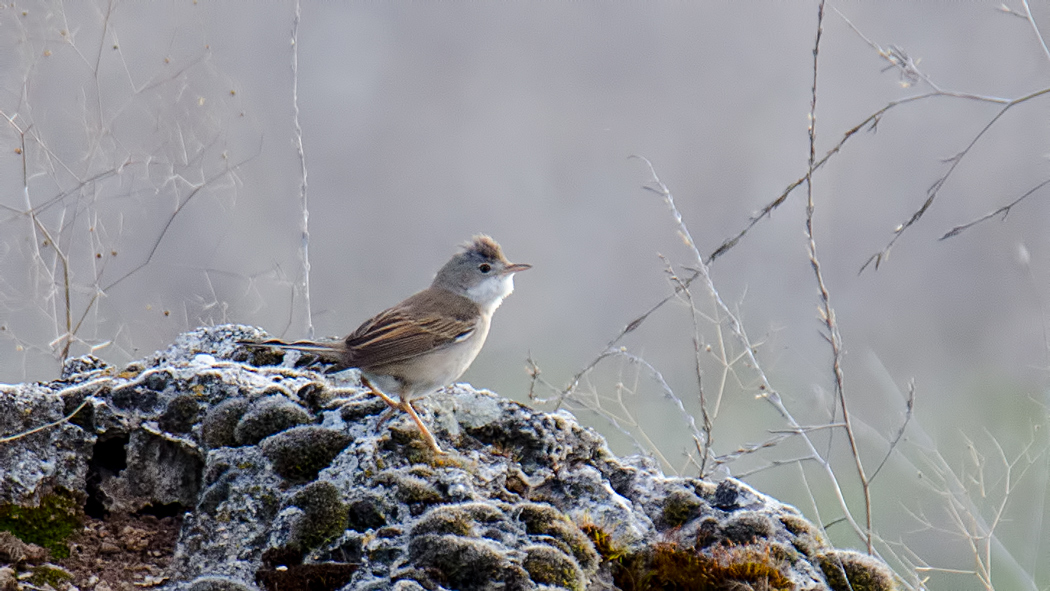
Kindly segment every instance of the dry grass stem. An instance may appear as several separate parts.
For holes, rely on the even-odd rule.
[[[825,2],[822,0],[819,5],[816,38],[813,50],[813,73],[808,132],[809,140],[809,168],[806,176],[807,198],[805,230],[810,263],[820,296],[820,317],[826,331],[823,335],[831,347],[832,357],[832,368],[834,379],[836,397],[840,404],[846,433],[864,496],[866,522],[865,539],[868,554],[873,554],[872,537],[872,513],[870,483],[865,473],[847,406],[842,365],[842,346],[840,333],[818,256],[813,221],[815,206],[812,177],[816,159],[816,111],[818,92],[818,64],[820,43],[822,35]]]

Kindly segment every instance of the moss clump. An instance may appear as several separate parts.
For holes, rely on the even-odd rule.
[[[815,561],[820,567],[824,574],[830,588],[834,591],[896,591],[898,588],[894,574],[886,564],[876,558],[857,552],[836,550],[815,556]]]
[[[652,582],[659,583],[655,588],[669,588],[683,589],[714,590],[730,588],[731,584],[765,585],[770,590],[790,590],[796,587],[781,571],[783,565],[769,553],[769,546],[718,547],[709,554],[696,552],[690,549],[684,549],[671,544],[659,544],[654,550],[650,575]]]
[[[280,365],[283,361],[285,355],[283,351],[277,348],[245,346],[248,355],[235,354],[234,358],[238,360],[242,360],[248,364],[257,367],[262,367]]]
[[[752,511],[743,511],[728,519],[722,526],[722,535],[727,543],[735,545],[743,545],[758,541],[771,539],[774,535],[776,530],[773,520],[767,515]]]
[[[348,528],[358,532],[362,532],[379,529],[387,524],[386,514],[388,510],[384,499],[369,496],[365,498],[354,500],[349,504],[348,521]]]
[[[704,504],[702,500],[691,491],[683,490],[676,490],[665,496],[662,514],[663,519],[669,527],[678,527],[699,516],[700,511]]]
[[[695,543],[696,547],[702,549],[722,542],[723,540],[721,529],[721,524],[716,516],[708,516],[701,519],[699,523],[696,527],[696,534]]]
[[[582,531],[561,512],[550,505],[531,503],[524,503],[518,506],[518,519],[525,524],[527,533],[534,535],[549,536],[555,544],[574,557],[584,571],[589,572],[593,571],[598,566],[598,554],[587,535]]]
[[[535,545],[524,548],[526,555],[523,562],[523,566],[533,581],[540,584],[553,585],[575,591],[583,591],[585,585],[583,572],[575,561],[562,552],[550,546],[544,545]]]
[[[234,434],[238,423],[246,411],[250,403],[245,397],[235,397],[223,401],[210,409],[205,416],[202,427],[202,435],[204,443],[209,449],[216,449],[222,447],[233,447],[238,444]]]
[[[35,586],[40,587],[49,586],[56,589],[64,586],[63,584],[73,580],[73,574],[62,568],[49,564],[34,566],[29,581]]]
[[[168,404],[157,422],[160,429],[172,433],[189,433],[201,413],[201,406],[196,396],[185,394],[174,397]]]
[[[474,527],[475,523],[495,523],[504,519],[504,515],[499,509],[484,503],[463,503],[456,505],[447,505],[434,508],[421,517],[412,530],[412,534],[416,536],[426,534],[453,534],[466,537],[475,537],[477,533]]]
[[[829,546],[817,528],[801,515],[781,515],[780,520],[787,530],[795,536],[791,543],[801,553],[809,557],[828,550]]]
[[[294,482],[307,482],[316,479],[318,472],[328,466],[335,457],[352,442],[351,437],[344,432],[315,426],[299,426],[272,436],[262,441],[260,445],[265,456],[272,462],[274,471],[285,479]]]
[[[451,507],[438,507],[425,515],[420,519],[412,530],[414,535],[433,534],[452,534],[465,537],[474,537],[474,531],[473,522],[468,515]]]
[[[349,510],[347,504],[343,502],[339,489],[329,481],[317,481],[306,486],[292,497],[291,504],[300,508],[305,512],[293,529],[292,540],[304,549],[313,549],[341,535],[347,527]]]
[[[783,573],[787,565],[768,544],[744,546],[716,546],[710,550],[701,550],[666,542],[656,544],[641,553],[624,556],[613,570],[613,581],[617,587],[626,591],[674,590],[719,591],[730,589],[763,589],[769,591],[793,591],[797,586]]]
[[[455,535],[424,534],[413,537],[409,544],[410,562],[429,573],[443,586],[464,591],[478,591],[496,588],[523,589],[530,587],[528,574],[521,568],[509,563],[499,548],[492,541],[468,538]]]
[[[313,417],[304,409],[282,395],[273,395],[258,400],[252,403],[245,414],[241,417],[234,430],[234,438],[240,445],[254,445],[266,437],[286,430],[293,427],[313,422]]]
[[[432,504],[442,502],[445,498],[436,487],[425,479],[406,473],[398,471],[387,471],[376,476],[375,482],[393,489],[397,499],[409,505],[418,504]]]
[[[54,558],[64,558],[69,556],[69,550],[65,540],[81,528],[82,514],[79,502],[70,495],[52,494],[42,498],[38,507],[25,507],[13,504],[0,504],[0,530],[8,531],[24,542],[33,543],[48,549]]]

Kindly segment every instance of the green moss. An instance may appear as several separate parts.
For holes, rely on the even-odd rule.
[[[653,544],[640,552],[625,555],[611,565],[614,586],[625,591],[653,591],[657,590],[684,591],[723,591],[731,589],[762,589],[768,591],[782,591],[793,590],[797,587],[785,573],[788,564],[780,558],[783,549],[766,544],[743,546],[715,546],[709,550],[701,550],[668,542]]]
[[[465,537],[474,537],[473,521],[470,516],[454,507],[438,507],[425,514],[412,529],[414,535],[419,535],[431,533],[436,534],[452,534]]]
[[[36,544],[48,549],[54,559],[69,557],[69,550],[65,540],[81,528],[82,514],[80,503],[69,494],[54,494],[43,497],[38,507],[25,507],[13,504],[0,504],[0,530],[9,531],[24,542]]]
[[[785,514],[780,516],[779,520],[785,527],[788,531],[797,536],[807,534],[819,536],[819,531],[810,522],[800,515],[789,514]]]
[[[536,529],[543,527],[543,524],[556,520],[565,518],[559,510],[548,504],[532,503],[524,503],[516,506],[517,514],[517,519],[525,524],[530,533],[534,533]]]
[[[499,522],[505,518],[504,514],[498,508],[486,503],[480,502],[467,502],[454,506],[471,517],[474,521],[487,524]]]
[[[471,591],[498,588],[528,588],[528,574],[519,566],[510,564],[498,546],[487,540],[467,538],[455,535],[424,534],[413,537],[409,544],[410,563],[429,572],[441,584],[449,588]]]
[[[836,550],[815,556],[815,561],[820,567],[824,574],[830,588],[834,591],[896,591],[898,587],[894,574],[886,564],[876,558],[857,552]]]
[[[581,525],[580,529],[589,539],[600,556],[602,561],[619,561],[628,554],[628,546],[615,538],[603,528],[596,524],[588,522]]]
[[[234,433],[237,425],[249,406],[249,401],[242,397],[235,397],[223,401],[210,409],[205,416],[202,426],[202,435],[205,445],[210,449],[216,449],[222,447],[232,447],[238,445]]]
[[[344,432],[315,426],[299,426],[272,436],[262,441],[260,445],[264,454],[272,462],[274,471],[285,479],[294,482],[306,482],[316,479],[318,472],[328,466],[335,457],[352,442],[351,437]]]
[[[436,475],[436,473],[434,469],[427,465],[418,464],[409,467],[406,471],[409,474],[422,478],[430,478]]]
[[[637,579],[645,582],[642,589],[694,589],[700,591],[712,591],[737,587],[744,588],[741,584],[754,586],[772,590],[792,590],[796,586],[782,573],[783,564],[770,555],[769,546],[717,547],[710,553],[701,552],[667,543],[654,546],[649,570]]]
[[[406,473],[397,471],[383,472],[375,477],[375,482],[393,489],[399,501],[409,504],[414,504],[418,503],[431,504],[442,502],[444,497],[435,486],[422,478]]]
[[[727,543],[739,545],[749,544],[756,541],[768,540],[774,536],[776,529],[772,519],[767,515],[752,511],[742,511],[729,518],[722,526],[722,535]]]
[[[72,581],[74,577],[71,573],[57,566],[47,564],[33,567],[32,571],[32,575],[29,580],[32,584],[38,587],[42,587],[46,585],[56,589],[62,587],[65,582]]]
[[[201,406],[196,396],[185,394],[174,397],[168,404],[158,420],[158,425],[162,430],[172,433],[189,433],[200,414]]]
[[[383,449],[397,455],[399,462],[403,460],[414,465],[426,465],[436,467],[447,467],[466,468],[469,464],[468,460],[455,453],[455,444],[439,443],[447,452],[451,451],[454,453],[436,454],[426,442],[415,423],[410,420],[400,421],[394,420],[388,430],[389,438],[385,438],[382,445]],[[432,432],[436,426],[431,425]]]
[[[249,364],[256,367],[261,367],[279,365],[283,362],[284,356],[284,352],[280,349],[268,347],[253,347],[249,346],[244,348],[249,352],[245,361]]]
[[[292,531],[292,540],[305,549],[313,549],[341,535],[347,527],[349,510],[348,505],[343,502],[339,489],[329,481],[317,481],[306,486],[292,497],[291,504],[302,509],[305,513]]]
[[[690,491],[682,490],[674,490],[664,498],[663,515],[663,519],[669,527],[678,527],[699,516],[703,503],[699,497]]]
[[[412,532],[415,536],[432,533],[437,534],[453,534],[466,537],[475,537],[477,534],[474,527],[474,523],[494,523],[504,519],[504,514],[492,505],[480,503],[465,503],[454,505],[446,505],[434,508],[423,515],[413,528]]]
[[[806,556],[811,557],[829,549],[827,542],[816,527],[803,517],[799,515],[781,515],[780,520],[787,530],[795,536],[791,544],[800,552]]]
[[[526,555],[523,562],[523,566],[533,581],[540,584],[553,585],[575,591],[583,591],[585,583],[582,571],[575,561],[565,554],[548,545],[535,545],[524,548]]]
[[[598,554],[587,535],[573,523],[559,510],[549,505],[533,503],[523,503],[517,507],[519,520],[525,524],[527,533],[534,535],[549,536],[555,544],[575,557],[582,569],[587,572],[593,571],[598,566]]]
[[[393,420],[390,425],[389,430],[388,449],[397,453],[412,464],[429,464],[434,461],[436,455],[426,443],[414,422]]]
[[[386,514],[389,510],[384,499],[369,494],[365,498],[353,500],[349,505],[348,520],[348,528],[358,532],[365,532],[370,529],[379,529],[387,524]]]
[[[240,445],[254,445],[266,437],[286,430],[296,426],[313,423],[313,415],[284,396],[279,394],[266,397],[253,402],[237,424],[234,431],[234,438]]]
[[[717,518],[713,516],[708,516],[701,519],[696,529],[696,535],[695,544],[697,548],[704,548],[721,543],[723,539],[721,531],[721,524]]]

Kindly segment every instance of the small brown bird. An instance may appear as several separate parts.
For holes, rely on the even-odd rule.
[[[478,235],[440,269],[430,287],[369,319],[342,341],[328,342],[270,340],[244,344],[308,352],[333,365],[328,373],[357,367],[361,372],[363,384],[392,408],[406,411],[417,424],[429,446],[437,453],[444,453],[413,407],[411,403],[457,380],[467,369],[480,351],[488,334],[493,313],[512,291],[514,273],[528,269],[532,265],[511,263],[505,257],[500,246],[487,235]]]

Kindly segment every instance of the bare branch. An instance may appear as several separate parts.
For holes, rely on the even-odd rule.
[[[964,231],[989,219],[996,217],[1006,218],[1014,207],[1019,204],[1028,197],[1037,191],[1050,183],[1050,178],[1039,183],[1030,189],[1013,201],[983,216],[965,224],[953,227],[939,239],[944,240],[958,235]]]

